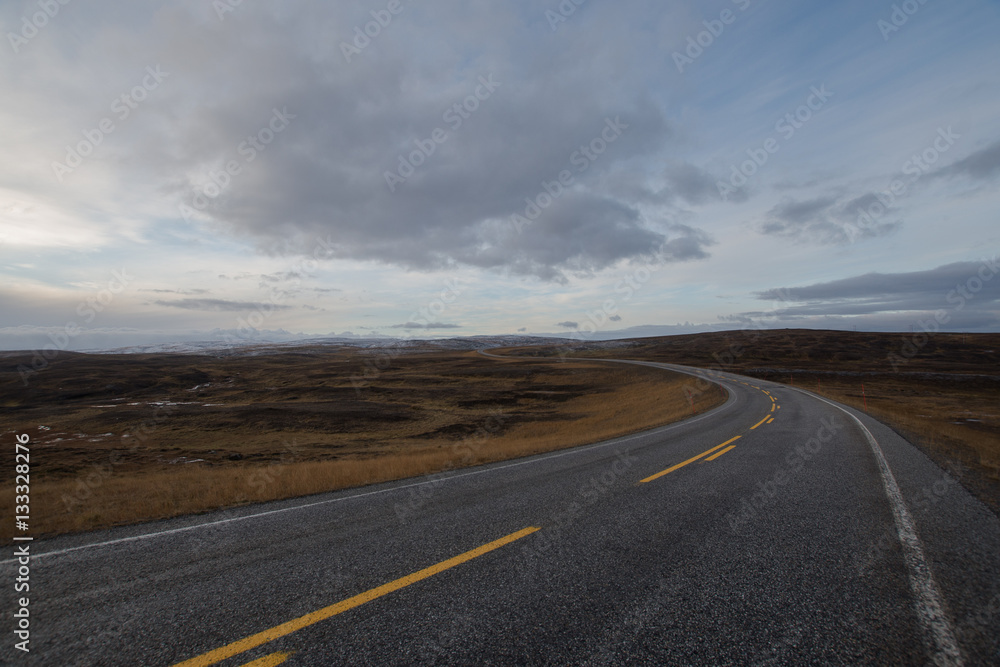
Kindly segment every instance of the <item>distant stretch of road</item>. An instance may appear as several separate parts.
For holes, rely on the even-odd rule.
[[[33,543],[31,653],[14,652],[11,631],[0,662],[21,665],[597,665],[1000,664],[1000,520],[895,432],[861,413],[794,388],[733,375],[648,363],[693,374],[692,387],[720,383],[730,394],[725,405],[670,426],[574,449],[416,479]],[[4,581],[12,581],[14,565],[7,554]]]

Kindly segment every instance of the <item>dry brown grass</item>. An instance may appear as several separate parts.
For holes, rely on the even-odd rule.
[[[495,361],[468,354],[436,354],[400,358],[370,383],[360,395],[341,391],[358,365],[357,358],[325,358],[318,362],[285,357],[234,360],[214,369],[208,360],[197,359],[194,365],[211,379],[244,378],[198,394],[212,408],[185,407],[165,416],[143,435],[140,446],[123,451],[119,435],[132,432],[153,413],[144,408],[94,408],[94,403],[109,405],[107,399],[91,397],[50,405],[48,395],[20,407],[25,423],[51,425],[48,431],[33,430],[32,534],[58,534],[360,486],[534,454],[594,442],[672,422],[711,408],[723,399],[723,393],[707,392],[690,404],[683,390],[688,378],[660,370],[586,362]],[[160,391],[135,390],[121,404],[191,398],[188,378],[175,387],[161,383]],[[97,429],[114,428],[116,438],[55,438],[54,434],[92,433]],[[12,488],[3,489],[0,512],[11,515]],[[124,359],[121,378],[134,371]],[[177,463],[181,458],[204,460],[194,464]],[[62,389],[60,378],[53,374],[50,382]],[[79,364],[64,369],[67,374],[80,371]],[[328,402],[351,410],[329,410]]]

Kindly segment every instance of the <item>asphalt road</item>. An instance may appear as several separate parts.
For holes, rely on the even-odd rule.
[[[786,386],[712,374],[730,391],[726,405],[678,424],[594,445],[430,477],[180,519],[32,543],[30,654],[14,651],[11,631],[0,654],[7,665],[534,665],[1000,664],[1000,521],[948,475],[891,430],[864,415]],[[9,550],[2,565],[4,582],[15,576]],[[12,586],[6,585],[8,609],[14,609]]]

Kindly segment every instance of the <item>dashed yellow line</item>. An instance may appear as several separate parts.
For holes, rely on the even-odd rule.
[[[750,431],[755,429],[766,422],[770,417],[766,415],[763,419],[756,424],[754,426],[750,427]]]
[[[720,449],[741,438],[743,436],[737,436],[725,442],[683,462],[674,465],[667,469],[650,476],[644,479],[640,480],[640,483],[648,483],[698,460]]]
[[[339,614],[483,555],[538,531],[541,527],[529,527],[414,573],[395,580],[337,603],[219,648],[177,664],[175,667],[202,667],[214,664]]]
[[[777,403],[772,403],[772,406],[770,412],[774,412],[776,408]]]
[[[734,449],[735,449],[735,445],[731,445],[717,452],[704,460],[708,461],[712,461],[726,453]]]

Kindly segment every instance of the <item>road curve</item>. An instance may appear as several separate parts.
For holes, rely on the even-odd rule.
[[[717,390],[702,375],[728,389],[725,405],[677,424],[588,446],[421,478],[101,532],[56,538],[33,544],[31,653],[3,649],[4,665],[158,665],[667,664],[996,664],[1000,659],[1000,521],[947,474],[890,429],[861,413],[785,385],[649,362],[640,363],[693,373],[692,390]],[[7,580],[13,580],[15,564],[9,557],[1,563]]]

